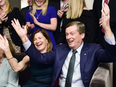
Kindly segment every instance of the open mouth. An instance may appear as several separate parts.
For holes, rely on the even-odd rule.
[[[74,41],[72,40],[70,40],[67,42],[71,43]]]
[[[40,44],[36,44],[37,47],[41,46],[42,44],[41,42]]]

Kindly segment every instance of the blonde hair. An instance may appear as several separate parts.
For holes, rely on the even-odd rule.
[[[6,5],[6,9],[5,13],[7,14],[13,10],[13,9],[12,5],[11,7],[8,0],[5,0],[6,2],[5,1]],[[2,9],[1,6],[0,9]]]
[[[42,15],[46,15],[48,4],[48,0],[45,0],[42,10]],[[32,9],[33,16],[36,12],[36,5],[35,0],[33,0],[32,2],[33,6],[32,4],[33,11]]]
[[[81,15],[84,7],[86,7],[85,0],[69,0],[69,6],[68,10],[66,14],[66,18],[71,18],[72,19],[79,18]]]

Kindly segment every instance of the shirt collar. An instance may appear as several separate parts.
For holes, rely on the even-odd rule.
[[[80,55],[84,42],[82,42],[82,44],[76,49],[79,54]],[[72,48],[71,51],[73,51]]]

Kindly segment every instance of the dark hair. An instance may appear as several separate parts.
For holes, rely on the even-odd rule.
[[[43,29],[39,29],[35,31],[32,36],[32,44],[34,44],[34,38],[35,34],[41,32],[43,35],[48,41],[47,50],[47,52],[51,51],[53,47],[51,40],[47,31]]]
[[[77,25],[77,30],[79,33],[80,34],[85,33],[85,25],[82,23],[78,21],[74,21],[69,23],[66,25],[66,28],[71,27],[69,26]]]

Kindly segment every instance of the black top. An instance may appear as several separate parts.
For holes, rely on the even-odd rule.
[[[95,41],[96,32],[95,34],[96,28],[96,26],[95,17],[91,11],[87,10],[83,10],[82,15],[81,14],[80,18],[72,19],[69,18],[68,20],[65,15],[64,19],[63,17],[62,31],[61,32],[60,37],[58,42],[61,43],[68,43],[66,41],[65,32],[65,28],[68,23],[75,21],[79,21],[85,24],[86,29],[85,30],[85,36],[84,41],[88,43],[94,43]]]
[[[19,20],[20,24],[22,23],[21,15],[19,9],[17,8],[13,8],[13,10],[7,14],[8,19],[7,22],[2,22],[2,24],[0,24],[0,34],[4,35],[3,34],[3,26],[7,27],[9,30],[10,35],[13,42],[15,44],[19,46],[23,45],[22,44],[22,43],[19,37],[14,29],[11,24],[11,20],[15,19],[14,18]]]
[[[23,23],[24,26],[26,23],[26,15],[27,11],[32,9],[32,7],[30,6],[28,6],[23,8],[22,7],[21,12]]]

